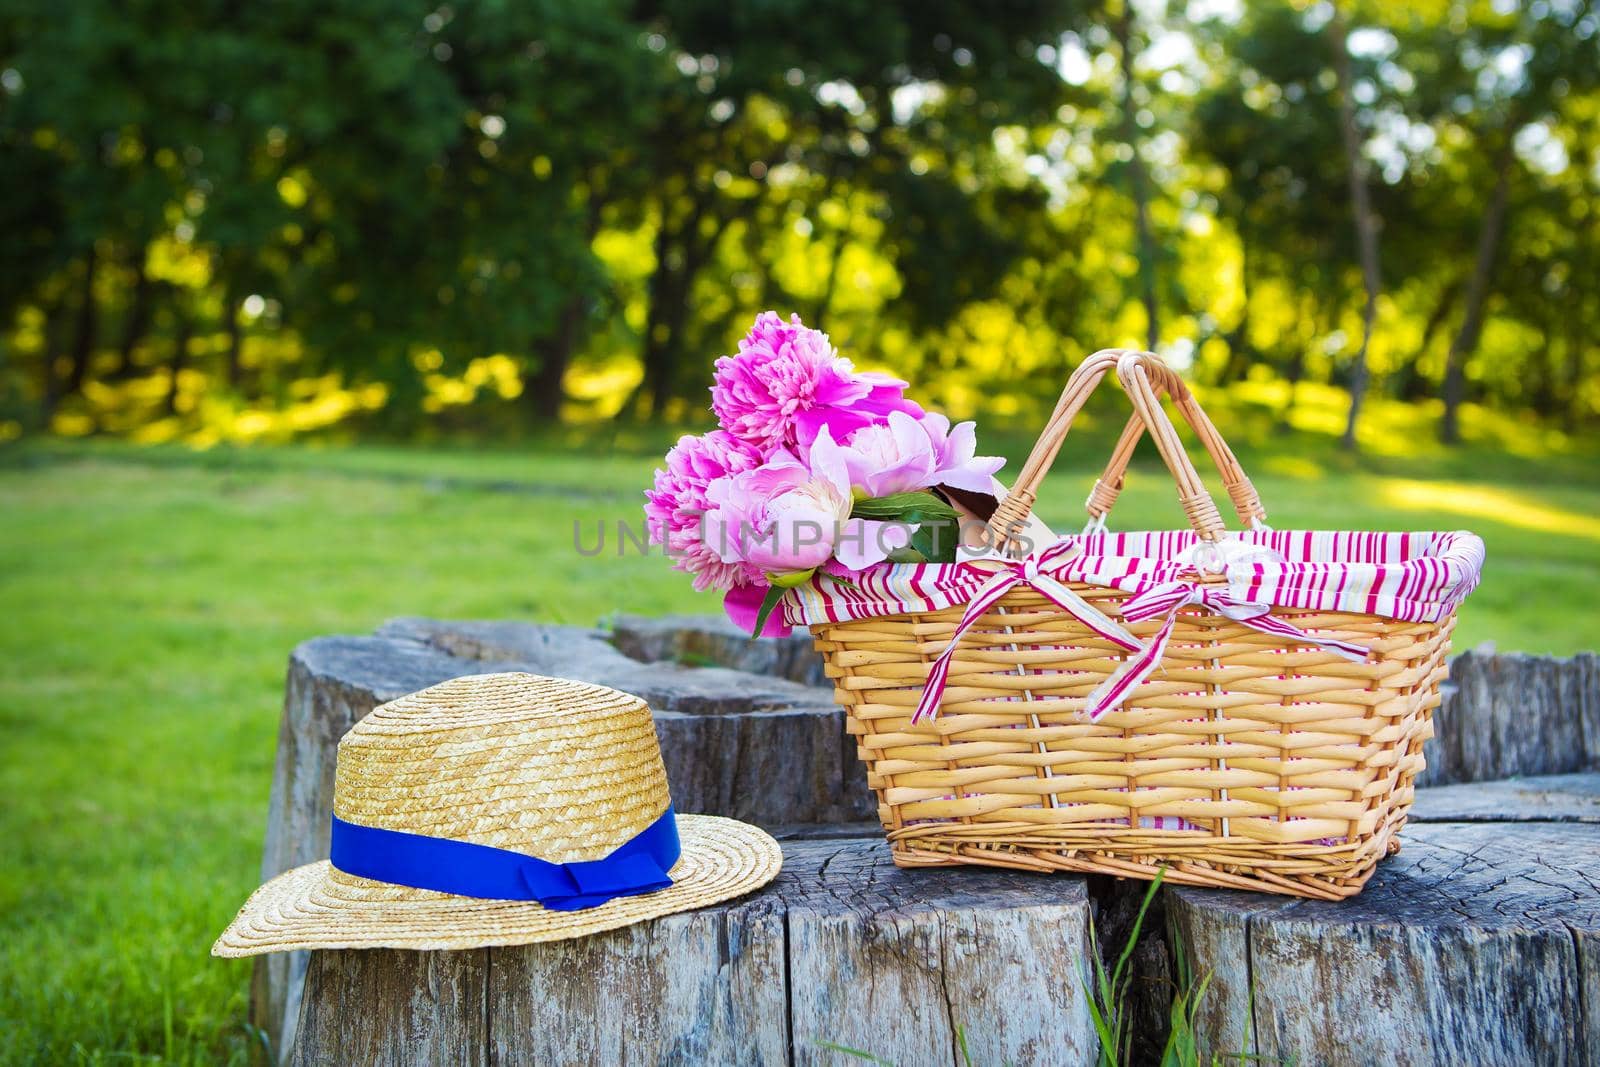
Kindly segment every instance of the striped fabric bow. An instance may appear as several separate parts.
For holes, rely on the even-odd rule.
[[[1161,662],[1179,612],[1185,606],[1196,605],[1257,630],[1299,644],[1309,645],[1360,662],[1368,656],[1368,650],[1356,644],[1309,634],[1270,613],[1270,605],[1236,600],[1226,585],[1181,581],[1173,581],[1150,587],[1122,604],[1122,617],[1131,623],[1166,615],[1162,625],[1139,655],[1129,660],[1090,694],[1087,707],[1091,720],[1119,707],[1130,693],[1150,676]]]
[[[1026,584],[1069,613],[1096,633],[1129,651],[1137,651],[1141,648],[1135,637],[1047,572],[1047,568],[1058,568],[1081,550],[1081,545],[1064,540],[1021,560],[994,560],[1000,568],[973,596],[944,650],[930,666],[927,683],[912,718],[914,724],[937,714],[957,646],[982,615],[989,610],[1015,585]]]

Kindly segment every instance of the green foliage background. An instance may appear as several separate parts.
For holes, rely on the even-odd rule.
[[[961,416],[1034,413],[1086,351],[1119,343],[1155,346],[1202,382],[1371,383],[1377,395],[1430,404],[1455,438],[1462,404],[1529,412],[1567,434],[1593,426],[1599,406],[1600,16],[1586,0],[1281,3],[1264,0],[942,3],[487,0],[432,6],[395,0],[320,0],[242,6],[227,0],[0,0],[0,438],[38,429],[214,443],[325,434],[504,435],[625,414],[698,423],[710,364],[763,308],[802,313],[859,361],[910,376],[920,396]],[[1341,107],[1347,102],[1377,243],[1380,287],[1368,338]]]

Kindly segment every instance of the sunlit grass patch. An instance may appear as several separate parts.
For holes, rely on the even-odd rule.
[[[1512,489],[1455,482],[1424,482],[1406,479],[1387,478],[1380,480],[1380,497],[1385,506],[1405,511],[1441,512],[1550,534],[1600,540],[1600,518],[1593,513],[1582,513],[1537,502],[1526,493]]]

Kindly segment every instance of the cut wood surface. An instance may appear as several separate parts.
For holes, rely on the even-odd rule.
[[[793,833],[814,825],[859,824],[875,812],[871,794],[830,692],[778,677],[718,667],[693,667],[670,661],[643,662],[621,653],[598,629],[510,622],[448,622],[406,618],[386,624],[376,636],[327,636],[302,643],[291,655],[269,809],[261,874],[264,879],[326,856],[338,738],[378,704],[460,675],[518,669],[605,684],[642,696],[652,708],[677,810],[727,815]],[[279,1049],[290,1045],[306,961],[303,953],[265,957],[255,966],[251,1018]]]
[[[291,655],[270,798],[261,872],[263,882],[286,870],[327,857],[337,742],[347,730],[379,704],[465,673],[456,659],[420,644],[403,645],[358,637],[326,637],[304,643]],[[263,1030],[274,1048],[286,1048],[298,1012],[307,954],[291,953],[259,957],[252,974],[251,1021]]]
[[[1360,896],[1340,903],[1282,899],[1212,890],[1175,889],[1167,899],[1177,941],[1197,974],[1214,975],[1199,1011],[1199,1029],[1209,1049],[1220,1052],[1250,1051],[1267,1061],[1312,1064],[1596,1064],[1600,1033],[1600,827],[1587,824],[1434,823],[1407,828],[1402,852],[1385,862]]]
[[[653,709],[674,802],[680,811],[727,815],[764,825],[779,823],[830,823],[871,818],[876,807],[830,691],[802,685],[781,677],[713,665],[691,666],[669,660],[646,662],[625,655],[600,631],[574,627],[508,622],[455,622],[407,618],[386,624],[372,641],[417,644],[458,657],[458,674],[517,669],[608,685],[642,697]]]
[[[1413,823],[1478,821],[1497,822],[1575,822],[1600,823],[1600,771],[1440,786],[1418,790],[1410,815]]]
[[[611,628],[614,645],[632,658],[648,662],[675,661],[691,665],[713,665],[781,678],[806,685],[826,688],[831,685],[824,673],[822,657],[815,651],[809,631],[800,630],[785,638],[766,638],[754,640],[725,616],[697,616],[679,615],[652,617],[624,615],[616,618]]]
[[[830,1046],[858,1049],[890,1062],[909,1065],[959,1064],[958,1027],[975,1064],[1089,1064],[1097,1048],[1081,985],[1088,948],[1089,903],[1082,879],[979,870],[905,871],[893,867],[880,840],[787,842],[784,871],[770,887],[747,898],[583,939],[540,945],[450,953],[344,950],[313,953],[292,1060],[297,1063],[836,1064],[863,1062]]]
[[[1305,973],[1284,971],[1295,982],[1321,981],[1353,1013],[1350,1026],[1382,1029],[1388,1017],[1411,1029],[1423,1015],[1467,1040],[1475,1031],[1459,1019],[1490,1019],[1492,1032],[1482,1045],[1428,1045],[1408,1062],[1437,1062],[1440,1050],[1549,1052],[1572,1034],[1559,1027],[1539,1046],[1508,1006],[1494,1001],[1502,988],[1482,976],[1501,964],[1552,1003],[1565,995],[1554,976],[1582,973],[1591,1003],[1581,1012],[1568,1003],[1564,1022],[1580,1028],[1588,1047],[1600,1047],[1600,1012],[1591,1001],[1600,989],[1600,945],[1589,927],[1572,920],[1566,950],[1556,926],[1490,928],[1456,910],[1464,926],[1423,921],[1415,910],[1384,911],[1404,903],[1420,884],[1437,884],[1430,899],[1449,900],[1449,851],[1482,834],[1485,860],[1508,874],[1503,884],[1464,861],[1462,892],[1472,897],[1475,916],[1520,914],[1520,901],[1547,892],[1552,876],[1534,865],[1523,872],[1505,850],[1569,833],[1581,835],[1550,853],[1558,861],[1563,847],[1596,849],[1594,821],[1600,820],[1600,775],[1572,773],[1600,767],[1600,672],[1594,655],[1555,659],[1477,650],[1457,657],[1436,724],[1439,736],[1427,745],[1428,782],[1473,782],[1419,790],[1402,854],[1385,862],[1366,893],[1336,912],[1317,912],[1318,904],[1218,893],[1226,908],[1184,890],[1171,901],[1194,957],[1223,962],[1203,1011],[1219,1048],[1237,1048],[1234,1026],[1243,1022],[1244,948],[1278,949],[1286,958],[1306,952]],[[371,637],[325,637],[305,643],[291,657],[263,861],[264,878],[326,856],[334,761],[338,737],[377,704],[452,677],[499,670],[525,670],[599,682],[637,693],[652,703],[674,796],[680,809],[732,815],[766,826],[804,855],[827,846],[819,838],[849,841],[865,832],[876,842],[871,795],[828,688],[817,688],[819,661],[803,636],[784,642],[751,642],[722,618],[624,619],[612,631],[511,622],[393,621]],[[486,1008],[484,1049],[507,1049],[491,1032],[494,1013],[583,1007],[580,1001],[542,1001],[507,1001],[511,968],[534,966],[505,949],[476,954],[480,970],[447,954],[339,953],[349,966],[323,961],[308,988],[305,953],[264,957],[257,963],[251,1015],[277,1050],[292,1049],[303,990],[348,1001],[347,988],[449,990],[479,985]],[[871,1050],[873,1034],[932,1025],[906,1015],[950,1002],[923,995],[934,988],[934,971],[904,971],[868,962],[853,965],[866,987],[848,993],[854,1007],[867,997],[873,1030],[842,1029],[823,1038]],[[702,929],[676,916],[652,935],[641,930],[604,935],[591,950],[568,945],[565,954],[601,953],[614,975],[635,976],[642,964],[624,962],[629,944],[637,953],[676,937],[672,954],[693,956],[704,944],[739,943],[727,923]],[[1009,944],[999,929],[986,927],[981,948],[962,932],[964,919],[939,920],[938,976],[949,975],[952,960],[974,973],[1030,958],[1020,934]],[[894,881],[909,913],[937,905],[916,894],[950,892],[948,887],[997,878],[1021,879],[1010,892],[1039,894],[1040,901],[1081,882],[1075,878],[1039,879],[988,871],[913,871],[910,882]],[[875,916],[863,935],[871,940],[895,912],[866,891],[864,910],[852,909],[843,883],[828,883],[838,908],[802,927],[820,943],[849,943],[851,916]],[[802,940],[790,929],[783,958],[806,981],[786,987],[785,1011],[791,1019],[830,1018],[836,993],[792,951]],[[1375,981],[1373,951],[1419,968],[1378,1011],[1357,1011],[1362,982]],[[1263,1048],[1289,1048],[1304,1036],[1303,1011],[1282,1000],[1257,1005]],[[654,1046],[668,1063],[684,1051],[747,1041],[716,1021],[707,1031],[683,1032]],[[436,1011],[421,994],[385,1016],[401,1036],[439,1025]],[[730,991],[717,986],[722,1020],[752,1018],[754,990]],[[896,950],[919,943],[925,965],[935,957],[927,920],[893,920],[904,927]],[[1027,1040],[1008,1030],[994,1039],[1013,1063],[1033,1062]],[[1071,919],[1065,928],[1030,927],[1028,936],[1059,945],[1078,936]],[[1576,893],[1569,912],[1593,905],[1592,883],[1566,881],[1556,880]],[[1311,915],[1324,933],[1285,941],[1279,925],[1298,920],[1307,931]],[[779,915],[792,926],[797,901],[814,891],[791,887]],[[885,863],[860,868],[866,880],[908,877]],[[705,988],[677,984],[678,1007],[712,995]],[[796,1036],[795,1062],[823,1062],[825,1056]],[[1107,882],[1103,899],[1143,892],[1142,884]],[[1011,987],[1021,999],[1057,996],[1034,982]],[[331,1030],[340,1024],[318,1004],[311,1006],[318,1025]],[[1451,928],[1460,945],[1438,940],[1428,931]],[[449,1055],[431,1056],[424,1041],[413,1058],[449,1060]],[[962,1004],[979,1004],[979,993],[964,989]],[[349,1044],[352,1058],[382,1060]],[[1076,971],[1055,976],[1077,990]],[[896,999],[914,993],[915,1005],[897,1008]],[[741,911],[739,922],[757,923],[757,913]],[[385,1042],[374,1025],[363,1040]],[[1031,912],[1018,928],[1044,921]],[[1488,782],[1512,773],[1537,777]],[[307,1038],[324,1048],[333,1037]],[[731,962],[717,972],[732,981]],[[1449,959],[1468,969],[1463,980]],[[976,1054],[974,1062],[1005,1062]]]

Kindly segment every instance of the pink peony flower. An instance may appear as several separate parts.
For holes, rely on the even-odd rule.
[[[898,411],[889,413],[886,423],[869,425],[853,431],[842,444],[835,442],[829,427],[822,427],[807,456],[813,468],[847,481],[855,495],[875,497],[945,485],[982,492],[991,491],[991,476],[1005,463],[1002,457],[974,457],[976,442],[973,422],[962,423],[952,430],[946,416],[929,412],[917,419]]]
[[[710,485],[705,493],[713,508],[705,520],[705,541],[725,564],[746,563],[760,569],[770,584],[796,584],[833,559],[853,571],[887,559],[888,554],[908,543],[912,531],[907,525],[850,518],[853,501],[850,486],[840,469],[813,470],[800,463],[790,452],[778,451],[761,468],[731,475]]]
[[[715,508],[707,515],[705,540],[725,563],[749,563],[771,576],[813,571],[832,555],[838,529],[847,521],[852,502],[848,491],[813,475],[788,454],[780,453],[765,467],[719,480],[708,489],[708,498]]]
[[[930,441],[935,457],[935,469],[930,485],[947,485],[957,489],[987,493],[993,490],[992,481],[994,474],[1004,466],[1004,457],[975,457],[976,444],[975,423],[971,421],[961,423],[952,428],[947,417],[937,412],[926,412],[919,421]]]
[[[837,440],[858,428],[884,419],[893,410],[919,417],[923,409],[903,397],[904,382],[883,375],[855,371],[852,363],[838,354],[825,334],[805,327],[796,314],[787,324],[773,311],[762,313],[739,346],[739,354],[717,359],[711,403],[723,428],[766,451],[777,447],[808,448],[822,426],[830,426]]]
[[[724,610],[731,621],[743,631],[757,637],[784,637],[792,633],[792,628],[786,621],[781,610],[774,610],[768,616],[760,633],[755,632],[756,623],[769,586],[762,584],[735,587],[727,592],[724,598]]]
[[[875,498],[931,486],[937,461],[932,442],[918,420],[903,412],[890,412],[886,423],[864,426],[850,433],[844,444],[836,443],[829,426],[821,427],[809,450],[809,460],[814,468],[848,484],[854,494]]]
[[[723,588],[728,614],[748,629],[772,588],[799,585],[818,572],[850,575],[882,561],[910,541],[915,525],[850,518],[856,498],[885,496],[943,485],[987,492],[1002,459],[976,456],[973,423],[952,426],[944,416],[926,412],[903,395],[905,383],[883,375],[859,372],[835,350],[824,333],[806,328],[796,315],[786,322],[773,312],[760,314],[736,355],[718,359],[711,398],[722,428],[702,437],[684,436],[667,456],[644,505],[651,542],[665,545],[677,568],[692,573],[696,589]],[[764,633],[787,632],[787,626],[776,615],[768,620]]]
[[[702,516],[712,507],[705,494],[710,485],[720,479],[757,468],[763,460],[760,452],[753,446],[719,429],[703,436],[684,435],[667,455],[665,469],[656,469],[653,489],[646,492],[645,514],[650,542],[665,545],[675,568],[693,574],[695,588],[700,591],[712,588],[726,589],[759,578],[759,571],[739,564],[729,564],[703,542]]]

